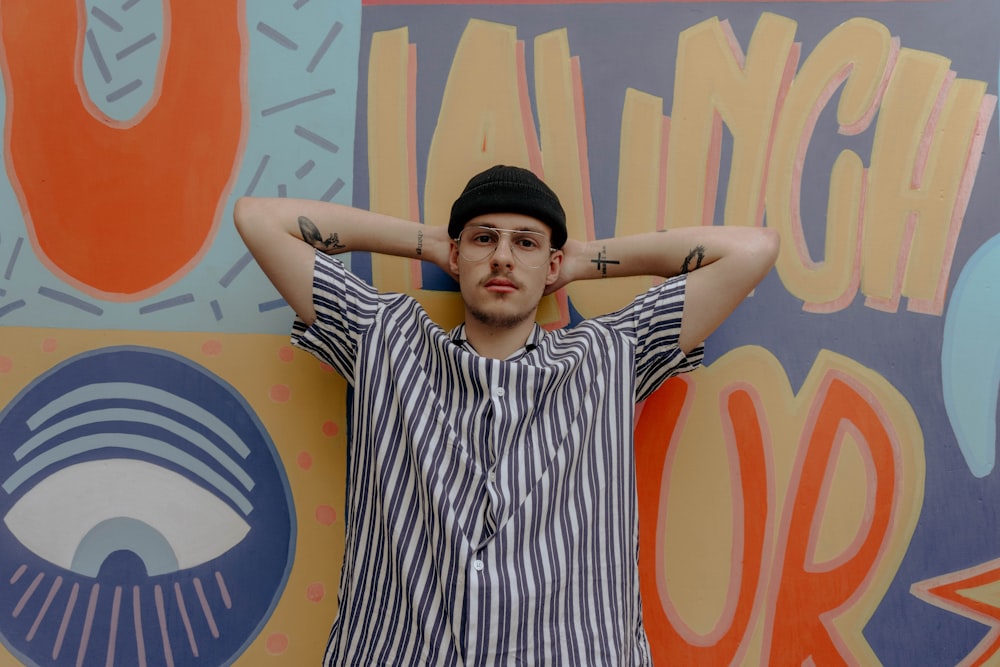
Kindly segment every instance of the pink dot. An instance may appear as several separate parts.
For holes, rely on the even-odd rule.
[[[9,357],[0,355],[0,373],[9,373],[13,368],[13,360]]]
[[[53,338],[44,338],[41,344],[41,348],[43,352],[50,353],[56,351],[58,344],[57,340]]]
[[[330,365],[325,363],[321,363],[320,366],[321,369],[326,372],[331,373],[335,372],[335,369]]]
[[[291,398],[291,389],[287,385],[279,384],[274,384],[270,389],[270,398],[274,401],[280,403],[285,403]]]
[[[281,361],[286,362],[291,362],[294,358],[294,350],[288,346],[284,346],[278,349],[278,356]]]
[[[323,425],[322,429],[324,434],[329,437],[335,437],[339,432],[339,427],[335,422],[331,421],[326,421]]]
[[[303,451],[298,454],[297,459],[297,463],[300,468],[304,470],[309,470],[313,464],[313,460],[312,456],[309,452]]]
[[[321,524],[327,526],[331,525],[336,519],[336,512],[330,505],[318,505],[315,511],[315,519]]]
[[[217,356],[221,354],[222,350],[222,344],[220,340],[211,339],[204,342],[202,346],[202,353],[208,356]]]
[[[319,582],[314,582],[307,587],[306,594],[307,599],[312,602],[321,602],[325,596],[325,586]]]
[[[289,641],[287,634],[275,632],[269,635],[266,641],[266,651],[272,655],[281,655],[288,649]]]

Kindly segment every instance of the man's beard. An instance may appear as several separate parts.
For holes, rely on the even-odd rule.
[[[481,323],[488,326],[499,329],[508,329],[513,328],[534,316],[534,309],[520,313],[491,313],[483,311],[473,307],[469,307],[468,310],[469,315]]]

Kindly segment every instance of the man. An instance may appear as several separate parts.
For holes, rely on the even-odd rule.
[[[240,199],[234,212],[238,230],[261,267],[297,314],[292,341],[335,367],[353,387],[353,420],[349,455],[345,553],[336,619],[327,649],[326,664],[539,665],[649,665],[650,650],[643,626],[637,567],[637,515],[632,434],[634,403],[645,398],[670,376],[696,368],[702,359],[702,342],[773,267],[779,243],[770,229],[695,227],[584,243],[567,239],[565,215],[556,195],[529,170],[499,165],[473,177],[453,206],[447,230],[328,203],[279,199]],[[465,309],[465,322],[449,333],[434,324],[413,298],[380,293],[351,274],[330,255],[356,249],[432,261],[458,280]],[[668,278],[618,312],[547,334],[534,321],[540,298],[573,280],[643,274]]]

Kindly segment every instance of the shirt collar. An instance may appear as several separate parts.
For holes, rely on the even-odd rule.
[[[544,329],[536,322],[528,336],[524,346],[505,359],[505,361],[516,360],[531,352],[540,344],[546,333]],[[478,354],[470,343],[469,345],[465,332],[465,324],[463,323],[456,327],[448,334],[452,343],[469,351]]]

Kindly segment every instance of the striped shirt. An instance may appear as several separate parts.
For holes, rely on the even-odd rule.
[[[337,260],[317,252],[312,295],[318,319],[309,329],[297,319],[291,341],[334,367],[353,386],[351,437],[348,455],[345,552],[339,591],[339,609],[326,650],[325,665],[647,665],[652,661],[643,625],[638,574],[637,509],[633,444],[634,403],[648,396],[667,378],[700,365],[703,347],[685,356],[677,345],[685,292],[684,275],[652,288],[621,311],[547,334],[537,323],[524,348],[504,361],[482,357],[464,343],[463,326],[445,333],[411,296],[380,293],[345,269]]]

